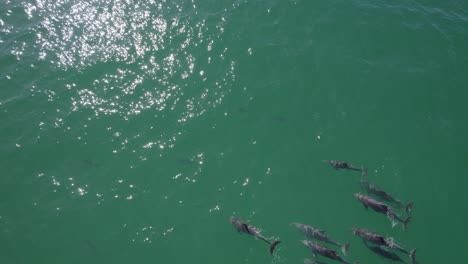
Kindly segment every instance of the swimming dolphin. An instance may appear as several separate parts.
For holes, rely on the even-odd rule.
[[[293,227],[294,226],[303,233],[307,237],[312,239],[316,239],[336,246],[340,247],[344,255],[346,255],[347,250],[349,247],[349,243],[342,245],[339,243],[333,240],[329,237],[325,231],[321,230],[318,229],[311,226],[299,223],[292,223]]]
[[[410,251],[408,251],[402,247],[395,243],[394,239],[392,238],[386,238],[382,236],[381,235],[369,230],[361,228],[353,228],[352,231],[354,235],[356,235],[362,239],[366,242],[370,242],[377,245],[381,246],[385,246],[394,249],[398,250],[404,253],[408,254],[413,263],[414,264],[416,263],[415,259],[416,249],[414,249]]]
[[[272,243],[262,235],[261,234],[260,232],[256,230],[256,228],[252,226],[247,224],[239,219],[233,216],[231,216],[229,220],[230,222],[239,233],[245,233],[253,236],[257,238],[258,239],[262,240],[270,245],[270,254],[273,255],[273,252],[275,248],[281,241],[277,240]]]
[[[370,249],[372,251],[377,254],[393,261],[397,261],[400,262],[405,263],[398,255],[383,248],[378,246],[370,246],[366,243],[365,242],[366,247]]]
[[[400,201],[396,199],[382,189],[374,185],[369,183],[368,181],[364,179],[359,182],[360,186],[364,190],[369,194],[373,195],[383,200],[394,204],[401,208],[405,208],[406,213],[409,215],[411,211],[413,204],[413,202],[409,202],[405,205]]]
[[[342,263],[347,264],[351,264],[345,260],[340,256],[339,256],[337,252],[333,250],[316,243],[307,240],[303,240],[302,242],[303,244],[311,249],[314,256],[317,256],[317,254],[324,256],[331,259],[336,260]]]
[[[367,169],[360,169],[351,165],[346,162],[335,160],[322,160],[327,163],[328,163],[334,167],[336,169],[347,169],[361,172],[362,176],[366,176],[367,174]]]
[[[401,222],[404,230],[406,231],[408,222],[412,218],[409,216],[403,220],[399,215],[394,212],[390,206],[385,204],[370,197],[359,193],[357,193],[353,195],[363,204],[365,208],[371,207],[374,211],[382,213],[393,219],[395,219]]]

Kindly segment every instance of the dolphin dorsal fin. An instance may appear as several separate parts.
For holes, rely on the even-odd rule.
[[[243,230],[244,231],[247,233],[251,234],[250,230],[247,224],[245,223],[242,224]]]

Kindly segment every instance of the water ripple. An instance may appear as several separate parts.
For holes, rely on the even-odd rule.
[[[464,22],[468,22],[468,14],[463,14],[466,10],[465,8],[461,7],[459,2],[435,2],[440,6],[431,6],[422,4],[416,1],[404,1],[398,2],[378,1],[356,0],[353,2],[361,7],[374,8],[383,8],[391,10],[395,10],[401,12],[405,12],[420,13],[429,16],[437,16],[449,20]],[[451,7],[441,7],[442,3]]]
[[[59,1],[39,0],[34,4],[24,2],[23,7],[29,19],[41,20],[35,31],[38,59],[52,64],[57,69],[64,71],[72,70],[79,75],[66,80],[63,95],[69,98],[72,112],[87,113],[90,109],[93,114],[85,122],[110,116],[118,116],[124,120],[128,120],[143,113],[153,117],[155,121],[184,124],[191,119],[203,115],[208,109],[218,106],[229,92],[235,79],[236,63],[229,50],[222,43],[231,10],[208,15],[200,13],[195,2],[161,1],[102,0],[80,1],[63,0]],[[143,149],[165,146],[171,147],[180,132],[176,131],[162,138],[159,135],[141,144]],[[51,102],[61,94],[48,87],[38,92],[48,96]],[[232,10],[238,6],[232,5]]]

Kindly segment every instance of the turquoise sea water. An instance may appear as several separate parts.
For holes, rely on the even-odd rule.
[[[407,248],[417,248],[418,263],[463,263],[468,257],[465,247],[468,216],[467,172],[468,96],[468,4],[460,0],[392,1],[336,0],[326,1],[286,0],[264,1],[66,0],[2,1],[0,10],[0,263],[301,263],[311,252],[299,242],[303,238],[289,223],[301,222],[327,230],[335,240],[352,242],[347,260],[363,263],[386,263],[349,232],[352,227],[367,228],[394,238]],[[360,173],[333,170],[323,159],[338,159],[369,168],[368,179],[404,201],[414,200],[413,217],[405,233],[382,215],[364,209],[353,196],[359,190]],[[283,240],[272,259],[264,242],[236,233],[227,220],[232,214],[261,229],[266,236]]]

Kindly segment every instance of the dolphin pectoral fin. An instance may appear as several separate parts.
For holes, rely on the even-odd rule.
[[[387,214],[387,218],[391,223],[393,229],[398,223],[394,217],[394,216],[391,215],[387,213],[386,216]]]
[[[367,210],[368,210],[368,206],[365,204],[363,204],[364,208]]]
[[[347,255],[347,251],[350,245],[351,244],[347,243],[341,247],[341,249],[344,255],[346,256]]]

